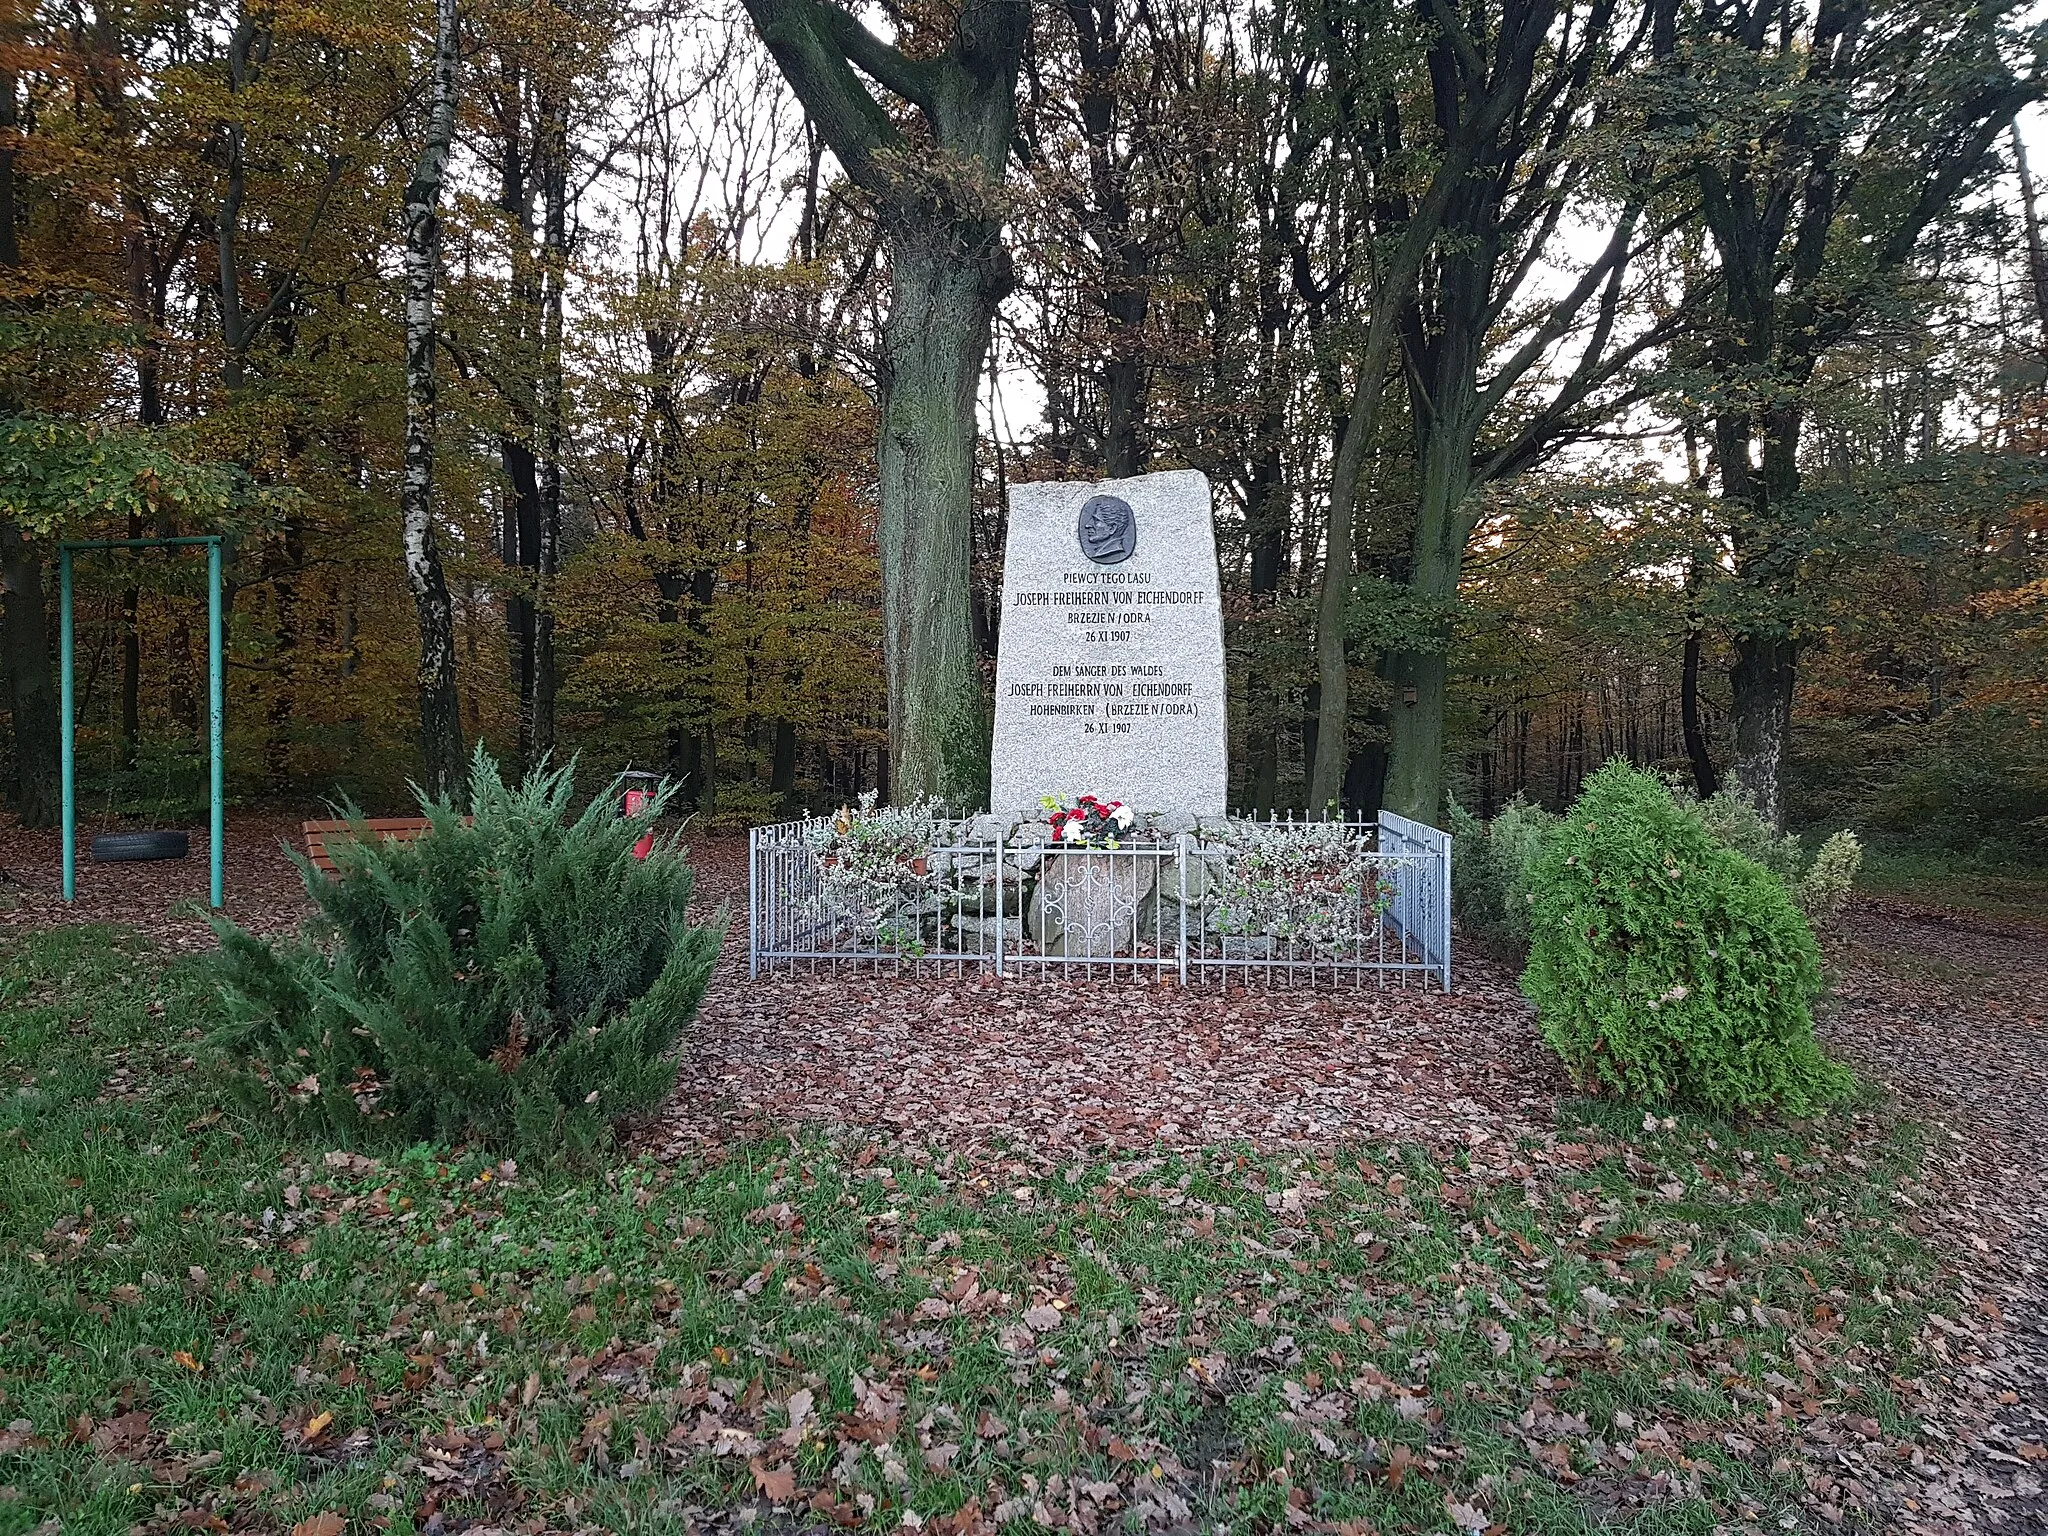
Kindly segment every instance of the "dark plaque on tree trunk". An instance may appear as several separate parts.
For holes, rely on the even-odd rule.
[[[1137,523],[1134,511],[1127,501],[1114,495],[1097,495],[1087,499],[1080,512],[1077,525],[1077,536],[1082,553],[1095,564],[1107,566],[1119,564],[1129,559],[1137,548]]]

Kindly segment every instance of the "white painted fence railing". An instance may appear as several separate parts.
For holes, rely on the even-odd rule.
[[[1378,846],[1383,856],[1400,859],[1389,919],[1439,969],[1445,991],[1449,989],[1451,954],[1450,897],[1451,836],[1448,832],[1384,810],[1378,815]]]
[[[749,972],[845,965],[919,971],[985,969],[1009,975],[1082,972],[1109,978],[1170,974],[1182,982],[1223,981],[1280,986],[1433,983],[1450,989],[1450,838],[1446,832],[1385,812],[1374,822],[1346,822],[1358,864],[1355,898],[1313,939],[1250,931],[1223,906],[1237,849],[1213,828],[1118,847],[1069,849],[993,830],[988,818],[944,824],[942,837],[893,886],[856,904],[828,889],[826,864],[802,839],[801,821],[755,828],[749,839]]]

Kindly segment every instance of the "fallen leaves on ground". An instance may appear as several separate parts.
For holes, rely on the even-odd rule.
[[[1656,1153],[1674,1122],[1559,1132],[1563,1079],[1538,1047],[1509,973],[1464,955],[1451,998],[1410,990],[1310,993],[842,973],[747,982],[735,943],[687,1050],[675,1101],[637,1133],[640,1148],[711,1171],[791,1126],[823,1135],[864,1208],[856,1252],[886,1292],[857,1370],[807,1373],[797,1338],[726,1324],[682,1347],[696,1312],[686,1266],[633,1290],[600,1267],[539,1326],[484,1262],[396,1312],[386,1340],[404,1368],[370,1398],[353,1362],[309,1356],[303,1390],[344,1399],[345,1438],[309,1399],[276,1406],[308,1466],[337,1466],[399,1446],[415,1525],[520,1524],[508,1447],[570,1409],[569,1464],[607,1480],[725,1468],[690,1518],[716,1525],[748,1494],[819,1524],[871,1523],[937,1477],[965,1498],[930,1525],[963,1535],[1005,1522],[1183,1525],[1229,1488],[1276,1528],[1366,1530],[1342,1505],[1346,1477],[1412,1503],[1414,1529],[1496,1523],[1515,1486],[1479,1465],[1460,1414],[1503,1427],[1517,1466],[1602,1522],[1678,1498],[1712,1496],[1734,1524],[1762,1518],[1713,1471],[1739,1462],[1754,1487],[1785,1485],[1824,1523],[1881,1520],[1920,1532],[2047,1530],[2048,1369],[2044,1369],[2048,932],[1889,901],[1857,905],[1832,948],[1839,999],[1823,1023],[1828,1039],[1930,1123],[1926,1165],[1886,1198],[1892,1221],[1941,1247],[1956,1267],[1910,1340],[1847,1342],[1876,1301],[1853,1286],[1770,1292],[1747,1260],[1692,1244],[1693,1201],[1740,1211],[1770,1184],[1852,1179],[1879,1128],[1780,1151],[1766,1166],[1708,1169]],[[1127,1318],[1075,1283],[1096,1257],[1081,1248],[1009,1272],[923,1230],[897,1190],[917,1185],[1034,1230],[1071,1210],[1070,1172],[1115,1221],[1151,1201],[1161,1249],[1205,1255],[1216,1286],[1183,1294],[1119,1259]],[[309,1245],[352,1223],[412,1243],[485,1222],[509,1181],[487,1179],[408,1224],[385,1167],[352,1151],[294,1173],[267,1259],[242,1276],[180,1277],[181,1305],[230,1309],[231,1291],[302,1271]],[[122,921],[179,950],[205,947],[203,842],[183,865],[81,866],[81,904],[56,906],[54,841],[12,831],[0,840],[17,927],[71,919]],[[821,1171],[787,1155],[767,1172],[746,1261],[704,1262],[722,1309],[857,1306],[801,1195]],[[0,1429],[0,1457],[80,1450],[137,1463],[161,1489],[220,1488],[181,1507],[237,1513],[277,1476],[169,1447],[160,1403],[132,1401]],[[296,872],[275,846],[297,820],[238,817],[231,831],[230,909],[250,927],[286,928],[304,913]],[[1650,1330],[1676,1341],[1657,1394],[1725,1394],[1729,1411],[1701,1416],[1667,1404],[1599,1414],[1574,1395],[1628,1361],[1611,1341]],[[1292,1168],[1238,1208],[1176,1191],[1165,1170],[1223,1145]],[[1374,1166],[1368,1202],[1392,1219],[1353,1227],[1332,1194],[1349,1148],[1426,1147],[1433,1165]],[[98,1100],[114,1109],[152,1101],[154,1063],[111,1053]],[[172,1373],[227,1391],[239,1357],[200,1345],[160,1356]],[[1401,1276],[1439,1215],[1459,1248],[1440,1289]],[[933,1386],[964,1358],[1012,1385],[966,1412]],[[706,898],[744,897],[743,849],[713,842],[699,856]],[[1471,1400],[1431,1390],[1429,1357],[1459,1340]],[[50,1232],[29,1260],[46,1272],[90,1244],[90,1223]],[[113,1315],[147,1312],[158,1296],[124,1280],[93,1303]],[[504,1328],[509,1374],[459,1352]],[[1922,1427],[1842,1389],[1880,1380]],[[1768,1335],[1785,1348],[1752,1373],[1732,1341]],[[1341,1253],[1365,1266],[1355,1293],[1323,1283]],[[1548,1213],[1522,1228],[1496,1220],[1508,1194]],[[1901,1309],[1922,1280],[1878,1274],[1876,1291]],[[714,1231],[692,1212],[654,1247]],[[213,1133],[216,1108],[180,1116],[188,1136]]]
[[[1937,1365],[1912,1407],[1926,1417],[1926,1451],[1893,1468],[1887,1480],[1901,1527],[1936,1534],[1982,1528],[2020,1533],[2048,1532],[2048,1233],[2048,924],[1994,919],[1889,897],[1855,903],[1830,950],[1835,999],[1822,1013],[1822,1033],[1834,1050],[1886,1083],[1929,1130],[1922,1189],[1900,1192],[1910,1227],[1939,1244],[1954,1268],[1956,1292],[1952,1313],[1931,1319],[1923,1342]]]

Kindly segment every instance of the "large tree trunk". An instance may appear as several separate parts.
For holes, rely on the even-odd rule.
[[[434,525],[434,470],[437,394],[435,371],[435,295],[439,249],[439,200],[453,134],[459,42],[455,0],[437,0],[432,110],[424,142],[403,202],[404,256],[406,413],[404,467],[401,501],[407,575],[416,610],[420,647],[417,681],[423,785],[432,794],[459,797],[465,784],[463,736],[457,685],[453,609],[438,550]]]
[[[1736,661],[1730,671],[1734,756],[1732,775],[1774,828],[1783,830],[1785,765],[1801,645],[1790,629],[1798,600],[1802,546],[1788,520],[1802,484],[1796,461],[1805,415],[1796,404],[1753,412],[1733,411],[1716,421],[1716,458],[1724,506],[1733,524],[1734,575],[1747,589],[1752,612],[1734,638]],[[1759,444],[1760,464],[1752,468],[1752,444]]]
[[[1111,478],[1128,478],[1144,473],[1149,457],[1145,417],[1146,374],[1142,352],[1149,299],[1147,266],[1144,253],[1134,240],[1126,243],[1115,279],[1117,285],[1105,306],[1110,325],[1111,355],[1105,371],[1105,474]]]
[[[1426,645],[1390,654],[1385,671],[1394,693],[1388,709],[1389,753],[1381,804],[1388,810],[1434,826],[1440,822],[1443,792],[1443,753],[1450,636],[1447,623]],[[1427,433],[1410,572],[1410,594],[1432,608],[1447,611],[1455,602],[1470,523],[1464,509],[1471,486],[1471,428],[1476,402],[1469,394],[1444,413],[1437,429]]]
[[[219,311],[222,330],[222,386],[232,394],[242,387],[246,370],[246,353],[254,327],[243,306],[239,285],[239,248],[240,216],[247,192],[244,130],[238,117],[230,117],[224,126],[225,184],[214,222],[217,242]],[[270,52],[271,35],[267,26],[254,14],[242,14],[230,35],[226,52],[230,98],[240,104]]]
[[[1676,53],[1683,24],[1690,55],[1684,74],[1702,73],[1705,101],[1726,91],[1763,93],[1754,135],[1693,136],[1702,147],[1686,156],[1719,263],[1716,314],[1704,329],[1714,380],[1716,452],[1722,504],[1733,531],[1734,579],[1744,605],[1731,675],[1736,775],[1775,827],[1784,824],[1785,766],[1800,648],[1801,569],[1809,533],[1795,505],[1804,395],[1828,351],[1854,334],[1890,282],[1907,274],[1923,236],[1953,205],[2039,86],[1998,62],[2011,46],[2006,12],[1988,8],[1942,34],[1931,34],[1909,62],[1871,44],[1860,5],[1825,4],[1770,26],[1760,10],[1662,7],[1655,17],[1654,51],[1662,58]],[[1882,200],[1857,196],[1881,172],[1890,191]],[[1855,254],[1837,271],[1846,229],[1854,231]]]
[[[970,580],[972,471],[976,391],[995,307],[1011,284],[1011,266],[1002,242],[1000,191],[1015,125],[1015,83],[1032,16],[1017,0],[964,0],[952,10],[951,37],[942,51],[910,59],[839,6],[819,0],[743,0],[764,41],[849,177],[875,200],[890,253],[892,298],[882,341],[880,475],[884,641],[891,733],[890,788],[902,799],[934,794],[959,809],[985,804],[988,788],[988,715],[975,643]],[[918,110],[929,136],[913,143],[862,77]]]
[[[1323,561],[1316,595],[1314,743],[1310,750],[1308,812],[1320,816],[1338,802],[1349,755],[1348,639],[1354,578],[1352,552],[1357,493],[1367,442],[1377,428],[1378,403],[1385,386],[1385,356],[1383,350],[1373,375],[1361,367],[1352,425],[1345,429],[1335,463],[1325,520]],[[1362,431],[1355,423],[1362,416],[1370,426]],[[1392,329],[1376,326],[1375,336]]]
[[[1735,744],[1734,775],[1741,788],[1751,794],[1772,826],[1782,830],[1785,820],[1784,775],[1800,646],[1797,641],[1781,634],[1755,633],[1736,636],[1737,660],[1730,673]]]
[[[551,593],[559,536],[561,496],[560,440],[562,287],[566,264],[567,163],[566,99],[551,85],[532,93],[516,55],[502,59],[498,101],[500,176],[499,208],[513,224],[514,239],[503,389],[507,419],[500,432],[500,461],[511,493],[502,528],[501,557],[521,578],[504,602],[512,676],[518,706],[518,757],[528,767],[553,750],[556,689]],[[534,247],[536,187],[543,207],[539,248]]]
[[[567,219],[569,178],[566,99],[550,97],[543,101],[540,123],[545,152],[543,160],[543,290],[540,371],[537,402],[541,431],[542,467],[540,518],[533,558],[535,570],[532,694],[523,716],[529,751],[537,755],[551,754],[555,746],[558,683],[555,654],[554,582],[559,569],[563,503],[564,299],[568,253]]]
[[[160,321],[152,306],[147,244],[137,202],[130,196],[126,240],[129,319],[144,335],[135,355],[139,425],[148,430],[161,424],[160,366],[157,336]],[[132,578],[121,593],[122,657],[120,687],[121,739],[120,761],[124,768],[134,768],[140,742],[140,589]],[[130,513],[126,536],[134,540],[144,535],[140,514]],[[132,576],[136,554],[125,555]]]
[[[889,688],[891,779],[896,795],[907,800],[933,794],[958,810],[981,805],[988,793],[988,722],[973,627],[969,558],[976,392],[995,308],[1008,283],[1008,264],[987,248],[966,250],[952,229],[895,232],[891,247],[891,310],[884,330],[879,454],[884,645]]]
[[[12,523],[0,523],[0,594],[4,594],[4,615],[0,615],[0,643],[4,643],[4,664],[10,687],[10,706],[13,729],[16,809],[23,826],[54,826],[60,818],[60,739],[47,636],[40,554]]]
[[[777,797],[778,808],[790,806],[796,787],[798,744],[794,724],[786,719],[777,719],[773,725],[769,790]]]
[[[1132,119],[1141,119],[1146,102],[1128,100],[1133,82],[1122,77],[1125,49],[1118,0],[1066,0],[1065,11],[1074,30],[1080,65],[1077,104],[1089,168],[1090,204],[1079,213],[1100,254],[1101,304],[1107,325],[1101,453],[1104,474],[1113,479],[1142,474],[1147,463],[1145,336],[1151,285],[1151,256],[1143,239],[1133,231],[1129,185],[1131,164],[1139,151],[1130,142],[1144,131],[1141,124],[1120,122],[1120,107],[1129,106]]]
[[[1310,814],[1319,814],[1340,800],[1350,763],[1348,649],[1354,581],[1353,538],[1367,457],[1375,448],[1391,362],[1403,314],[1412,301],[1422,264],[1441,224],[1449,201],[1472,165],[1474,143],[1504,117],[1509,97],[1503,92],[1446,149],[1426,192],[1406,221],[1400,245],[1379,277],[1352,385],[1353,392],[1334,460],[1326,524],[1324,565],[1318,592],[1315,642],[1318,718],[1309,797]],[[1449,580],[1455,592],[1455,564]],[[1394,793],[1391,770],[1387,794]]]
[[[530,440],[532,425],[530,416],[522,422],[508,423],[499,434],[500,467],[506,481],[509,499],[504,509],[499,552],[506,565],[518,573],[519,585],[506,596],[505,615],[513,687],[519,710],[518,752],[522,766],[530,765],[535,755],[529,726],[536,671],[536,623],[538,610],[533,589],[535,579],[530,552],[537,549],[542,518],[539,463]],[[514,418],[527,414],[514,408]]]
[[[1687,632],[1683,648],[1680,708],[1683,739],[1698,796],[1703,799],[1713,796],[1718,790],[1718,780],[1701,719],[1699,700],[1699,677],[1702,649],[1702,637],[1699,621],[1694,621]]]
[[[678,566],[680,523],[676,505],[684,493],[680,462],[683,433],[676,393],[678,339],[666,325],[651,324],[642,332],[649,358],[653,435],[648,502],[663,544],[651,561],[661,672],[672,691],[663,731],[664,773],[677,784],[680,806],[703,816],[715,812],[715,753],[713,708],[703,647],[704,606],[715,593],[716,571],[691,573]],[[652,542],[653,531],[629,499],[626,513],[630,534],[644,545]]]
[[[13,744],[15,805],[22,824],[33,827],[52,826],[60,819],[60,749],[56,693],[51,673],[40,554],[12,522],[0,522],[0,662],[8,682]],[[0,66],[0,268],[11,270],[20,265],[14,174],[18,106],[14,73]],[[0,411],[13,412],[25,407],[14,379],[0,379]]]
[[[19,140],[17,136],[19,113],[16,75],[0,57],[0,267],[13,268],[20,264],[17,228],[18,209],[15,188],[15,162]],[[14,390],[0,382],[0,409],[19,409],[22,402],[14,397]]]
[[[717,700],[712,680],[714,647],[709,620],[711,606],[717,594],[718,569],[708,566],[691,572],[682,590],[686,600],[683,611],[689,638],[685,664],[688,675],[699,680],[697,710],[686,755],[687,771],[681,780],[683,797],[703,816],[713,815],[717,807],[718,771],[716,750]]]
[[[1290,530],[1291,505],[1285,486],[1280,444],[1284,424],[1278,409],[1269,407],[1262,417],[1262,433],[1248,478],[1246,518],[1250,551],[1249,588],[1254,610],[1247,623],[1260,626],[1272,625],[1281,579],[1286,569]],[[1254,723],[1249,803],[1255,815],[1271,815],[1277,803],[1281,752],[1281,716],[1290,701],[1267,697],[1247,713]]]
[[[296,708],[296,676],[300,649],[301,609],[300,581],[306,568],[305,528],[300,518],[287,519],[279,542],[266,551],[265,572],[275,593],[274,687],[266,713],[265,766],[267,782],[274,792],[285,793],[292,782],[293,721]]]
[[[2018,181],[2022,218],[2028,253],[2028,266],[2038,325],[2036,340],[2037,348],[2048,354],[2048,243],[2044,243],[2040,217],[2035,198],[2035,189],[2022,135],[2015,124],[2010,132]]]
[[[1449,652],[1465,549],[1475,522],[1468,505],[1478,476],[1500,470],[1475,465],[1475,446],[1489,414],[1530,354],[1532,338],[1524,338],[1483,391],[1480,374],[1493,328],[1540,251],[1540,244],[1522,253],[1526,262],[1501,269],[1513,239],[1502,224],[1514,168],[1529,138],[1557,131],[1523,119],[1537,57],[1556,9],[1550,0],[1525,0],[1502,8],[1490,66],[1476,69],[1447,35],[1432,46],[1431,74],[1439,122],[1458,124],[1431,190],[1443,198],[1431,278],[1401,300],[1411,419],[1420,481],[1409,547],[1408,591],[1422,611],[1413,621],[1425,629],[1415,642],[1386,656],[1381,667],[1394,692],[1387,709],[1388,755],[1381,804],[1427,825],[1441,825]],[[1597,280],[1597,267],[1582,275],[1542,328],[1562,334]],[[1538,113],[1570,113],[1566,75],[1555,73],[1536,97]],[[1606,333],[1604,321],[1591,331],[1582,367],[1600,358]],[[1627,219],[1613,237],[1625,251]],[[1577,67],[1561,60],[1553,68],[1567,72]]]
[[[136,767],[140,733],[140,590],[132,581],[120,593],[121,667],[119,698],[121,720],[119,762],[124,771]],[[130,515],[127,526],[127,536],[134,539],[142,536],[141,518]],[[130,551],[122,556],[132,574],[138,552]]]
[[[1394,652],[1386,670],[1395,695],[1388,709],[1389,746],[1387,775],[1382,792],[1382,807],[1433,826],[1440,818],[1443,789],[1444,714],[1447,695],[1447,656],[1443,650]]]

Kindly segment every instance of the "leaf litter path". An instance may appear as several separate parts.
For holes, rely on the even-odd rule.
[[[1450,998],[1412,986],[1319,992],[949,975],[918,977],[845,968],[747,979],[744,931],[736,925],[687,1051],[671,1108],[646,1134],[646,1144],[671,1152],[791,1122],[825,1123],[975,1154],[998,1152],[1050,1167],[1090,1152],[1190,1149],[1243,1142],[1264,1150],[1382,1139],[1419,1142],[1441,1151],[1482,1141],[1554,1134],[1556,1103],[1569,1084],[1536,1042],[1513,979],[1496,968],[1466,968]],[[698,851],[702,892],[742,909],[745,899],[745,847],[716,842]]]
[[[1246,987],[946,975],[932,978],[843,968],[747,979],[744,930],[736,921],[666,1116],[647,1129],[647,1144],[674,1150],[791,1122],[823,1122],[971,1154],[999,1152],[1047,1167],[1087,1154],[1248,1144],[1263,1151],[1383,1138],[1443,1150],[1484,1141],[1553,1135],[1565,1076],[1539,1047],[1514,980],[1496,967],[1464,968],[1450,997],[1414,986],[1289,992]],[[745,847],[714,843],[698,851],[701,890],[744,915]]]
[[[1835,1051],[1890,1083],[1910,1113],[1928,1125],[1927,1178],[1941,1197],[1941,1206],[1910,1212],[1909,1225],[1938,1242],[1953,1260],[1961,1285],[1961,1316],[1942,1320],[1924,1341],[1940,1362],[1936,1400],[1921,1403],[1936,1458],[1900,1477],[1901,1526],[1914,1530],[2048,1532],[2048,1270],[2048,926],[1999,922],[1905,902],[1871,900],[1852,909],[1835,955],[1836,996],[1823,1030]],[[1956,1448],[1944,1459],[1935,1454],[1944,1439]]]
[[[98,864],[90,860],[90,841],[97,832],[133,830],[118,818],[82,816],[78,830],[76,901],[68,905],[61,900],[61,834],[51,830],[26,830],[10,822],[0,826],[0,925],[40,928],[71,922],[120,924],[137,930],[170,949],[183,952],[209,951],[216,944],[207,917],[209,842],[203,821],[190,831],[190,853],[186,859]],[[225,855],[225,911],[246,929],[269,934],[289,933],[309,912],[298,873],[284,846],[301,846],[300,815],[282,811],[237,814],[230,818]],[[305,816],[327,816],[325,809],[309,809]]]
[[[708,998],[667,1127],[679,1142],[792,1120],[822,1120],[939,1143],[969,1155],[1002,1150],[1047,1164],[1091,1152],[1186,1149],[1242,1142],[1263,1150],[1393,1138],[1443,1147],[1548,1132],[1564,1081],[1537,1052],[1514,999],[1497,986],[1468,984],[1448,999],[1416,990],[1330,994],[1186,988],[1163,984],[876,977],[848,972],[723,984]]]

